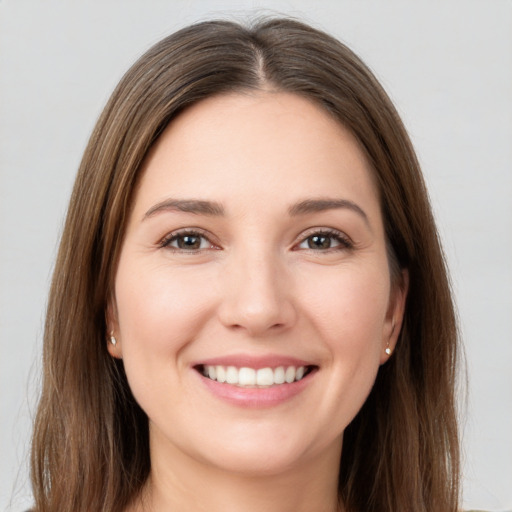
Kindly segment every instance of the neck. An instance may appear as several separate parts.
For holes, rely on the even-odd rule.
[[[339,449],[332,449],[317,457],[308,459],[296,467],[272,474],[249,474],[229,471],[208,465],[189,457],[181,452],[172,450],[173,453],[159,454],[152,453],[152,468],[150,477],[141,496],[129,512],[158,512],[162,511],[199,512],[254,512],[264,510],[268,512],[336,512],[341,510],[338,500],[338,470],[341,448],[341,441]]]

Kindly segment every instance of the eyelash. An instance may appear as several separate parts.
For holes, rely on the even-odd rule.
[[[354,249],[354,243],[343,233],[337,230],[331,229],[314,229],[301,238],[301,241],[294,247],[298,247],[314,237],[324,237],[336,241],[339,245],[322,249],[308,247],[304,249],[316,252],[331,252]]]
[[[185,230],[171,233],[162,240],[159,245],[162,248],[167,248],[172,250],[176,252],[191,253],[197,253],[202,251],[206,249],[219,249],[210,240],[205,233],[200,230]],[[176,247],[171,246],[171,243],[179,240],[185,238],[185,237],[198,238],[202,241],[206,241],[210,246],[196,249],[187,249]]]
[[[208,237],[205,233],[200,230],[185,230],[171,233],[162,240],[158,245],[162,248],[167,248],[176,252],[191,253],[193,254],[201,252],[207,249],[219,249]],[[347,236],[341,232],[333,229],[316,229],[310,231],[307,236],[303,236],[299,242],[294,245],[293,250],[300,250],[300,246],[314,237],[319,237],[331,239],[330,245],[333,240],[339,244],[333,247],[330,246],[324,249],[308,247],[303,249],[309,250],[315,252],[332,252],[353,249],[354,245],[352,241]],[[209,245],[209,247],[187,249],[173,246],[170,244],[186,237],[197,238],[201,239],[200,245],[202,245],[202,241],[206,241]]]

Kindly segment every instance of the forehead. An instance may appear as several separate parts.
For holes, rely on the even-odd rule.
[[[326,196],[334,194],[347,194],[366,202],[370,199],[377,203],[377,192],[373,183],[371,168],[356,139],[344,126],[311,101],[294,94],[277,92],[256,92],[247,94],[238,93],[209,98],[190,107],[172,121],[157,141],[144,162],[136,203],[145,203],[165,199],[166,194],[175,197],[199,197],[228,203],[235,198],[271,197],[277,202],[292,202],[305,196]]]

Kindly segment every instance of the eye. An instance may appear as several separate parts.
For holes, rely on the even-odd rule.
[[[172,233],[161,242],[161,247],[169,248],[176,251],[189,252],[197,252],[206,249],[213,249],[217,248],[204,234],[194,231],[181,231],[183,232]]]
[[[338,250],[353,248],[352,242],[341,232],[333,230],[324,230],[311,233],[298,244],[297,248],[317,251]]]

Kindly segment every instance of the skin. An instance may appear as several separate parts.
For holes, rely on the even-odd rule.
[[[401,325],[407,286],[391,285],[381,211],[371,169],[352,134],[309,101],[288,93],[260,92],[208,98],[185,111],[165,130],[146,159],[128,223],[115,281],[115,295],[109,309],[109,324],[119,343],[109,346],[110,355],[123,359],[132,393],[149,417],[152,471],[142,499],[133,504],[133,510],[227,511],[337,511],[337,477],[344,429],[360,409],[372,387],[379,367],[387,360],[386,347],[393,349]],[[301,393],[271,407],[240,407],[211,394],[194,365],[199,361],[233,354],[295,356],[315,367]],[[169,199],[210,201],[224,212],[185,211],[161,204]],[[316,199],[335,199],[351,202],[315,211],[295,205]],[[184,247],[183,232],[198,231],[199,249]],[[315,245],[315,233],[324,241]]]

